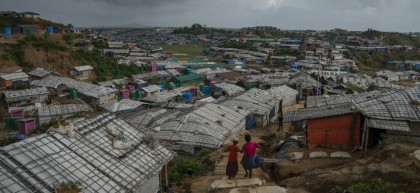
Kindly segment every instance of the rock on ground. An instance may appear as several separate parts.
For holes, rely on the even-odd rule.
[[[326,152],[318,151],[316,152],[310,152],[309,154],[309,158],[322,158],[329,157],[327,153]]]
[[[414,157],[415,161],[414,162],[417,168],[420,169],[420,150],[418,150],[414,152]]]
[[[278,186],[261,186],[263,187],[259,187],[255,188],[256,192],[257,193],[286,193],[287,191],[286,189]]]
[[[289,154],[290,160],[298,161],[299,160],[303,158],[304,154],[304,152],[293,152]]]
[[[351,155],[349,153],[341,151],[336,151],[338,152],[334,152],[330,154],[330,157],[333,158],[351,158]]]

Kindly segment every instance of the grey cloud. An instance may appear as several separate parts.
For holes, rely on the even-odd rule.
[[[196,22],[216,27],[237,27],[259,25],[271,25],[286,29],[330,29],[338,27],[354,30],[364,30],[371,28],[387,31],[420,31],[420,26],[417,25],[417,18],[420,18],[420,1],[416,0],[287,0],[166,0],[63,0],[39,0],[35,3],[31,0],[0,0],[0,8],[21,11],[33,11],[38,12],[45,18],[55,21],[66,23],[71,23],[77,26],[171,26],[188,26]]]
[[[89,1],[94,2],[103,3],[114,6],[129,7],[154,7],[171,5],[176,4],[181,4],[188,3],[195,0],[72,0],[74,1],[85,2]]]

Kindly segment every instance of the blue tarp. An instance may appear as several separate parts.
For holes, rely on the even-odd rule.
[[[257,128],[255,120],[253,115],[252,113],[246,117],[246,130],[256,129]]]

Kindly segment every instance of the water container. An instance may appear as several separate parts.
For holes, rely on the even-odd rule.
[[[12,36],[12,28],[10,27],[5,27],[3,30],[4,37],[5,35],[7,37]]]
[[[390,66],[393,65],[393,61],[386,61],[385,64]]]
[[[53,34],[53,30],[54,31],[52,26],[48,26],[47,28],[47,32],[50,34]]]
[[[70,88],[69,91],[69,99],[74,100],[78,98],[78,93],[77,89],[73,88]]]
[[[183,96],[183,98],[189,101],[191,101],[193,98],[193,93],[189,92],[185,92]]]
[[[298,69],[298,65],[296,64],[292,64],[291,67],[293,69]]]
[[[213,97],[213,98],[217,99],[218,98],[223,94],[220,92],[214,92]]]
[[[188,76],[189,75],[192,73],[193,69],[191,68],[187,68],[187,72],[186,70]]]
[[[162,83],[159,85],[161,89],[160,88],[160,92],[164,92],[166,87],[165,84],[166,83]]]
[[[352,70],[352,66],[344,66],[344,70],[348,70],[346,71]]]
[[[176,88],[176,84],[174,82],[170,82],[169,85],[170,90],[171,89],[175,89]]]
[[[131,95],[133,95],[132,98],[136,100],[138,100],[142,98],[142,92],[139,91],[139,90],[135,90],[137,91],[133,91],[135,92]]]
[[[204,86],[203,88],[203,92],[202,90],[203,94],[207,95],[211,93],[212,91],[212,87],[210,86]]]

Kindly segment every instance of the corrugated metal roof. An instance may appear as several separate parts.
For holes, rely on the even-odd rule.
[[[394,121],[375,119],[369,119],[368,124],[368,126],[373,128],[390,130],[401,131],[410,132],[410,128],[407,122],[405,121]]]
[[[298,121],[312,119],[318,118],[335,116],[353,113],[353,112],[357,112],[352,103],[341,103],[343,104],[330,105],[319,107],[306,108],[302,108],[297,110],[295,116],[294,121]]]
[[[73,68],[77,71],[84,71],[93,70],[93,67],[89,65],[84,65],[86,66],[78,66]]]
[[[153,176],[158,175],[162,166],[173,158],[174,153],[159,144],[155,149],[149,147],[144,135],[123,121],[109,114],[105,114],[73,124],[76,132],[75,138],[68,138],[56,133],[43,134],[0,148],[0,186],[3,190],[13,192],[54,192],[54,186],[61,182],[80,182],[84,192],[132,192],[141,186],[147,186],[146,182]],[[123,131],[128,140],[134,145],[128,150],[115,149],[112,145],[113,136],[109,132],[107,128],[108,123],[114,125],[117,131]]]

